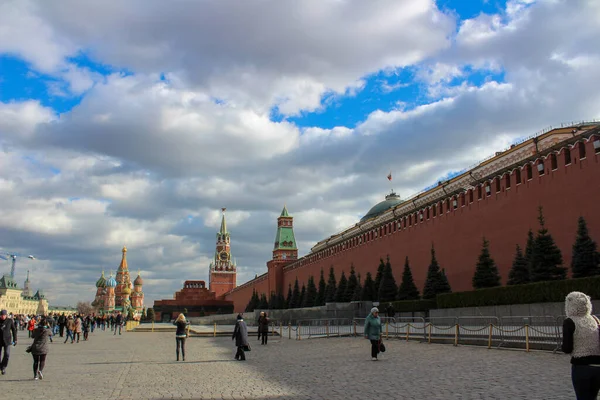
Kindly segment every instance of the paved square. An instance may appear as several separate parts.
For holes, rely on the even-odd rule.
[[[246,362],[235,362],[233,342],[227,338],[190,337],[187,341],[187,362],[175,362],[175,332],[161,333],[129,332],[115,337],[109,331],[92,333],[88,342],[62,344],[59,337],[51,346],[43,381],[33,381],[32,357],[24,351],[30,340],[20,331],[20,343],[13,348],[7,375],[0,377],[1,398],[86,399],[151,399],[174,398],[201,399],[376,399],[574,399],[570,381],[570,367],[568,356],[518,351],[419,343],[390,340],[386,342],[388,350],[380,362],[371,362],[369,341],[357,338],[338,338],[305,340],[271,339],[266,347],[259,345],[255,337],[251,338],[252,349]]]

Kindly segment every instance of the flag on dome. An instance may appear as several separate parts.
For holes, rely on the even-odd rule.
[[[387,177],[387,178],[390,182],[392,179],[392,175],[391,170]]]

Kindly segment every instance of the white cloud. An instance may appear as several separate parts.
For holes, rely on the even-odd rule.
[[[250,5],[222,2],[164,6],[160,2],[128,3],[63,3],[62,8],[40,2],[4,2],[0,14],[0,52],[15,54],[30,62],[37,71],[53,74],[66,94],[83,94],[82,104],[59,116],[36,100],[0,103],[0,243],[13,250],[38,255],[39,263],[24,262],[17,275],[21,281],[26,267],[34,269],[34,284],[45,287],[52,300],[64,304],[93,298],[93,285],[102,270],[117,269],[122,245],[127,245],[130,270],[142,269],[148,301],[172,296],[184,279],[206,279],[220,218],[220,207],[225,207],[239,269],[238,283],[266,271],[279,212],[285,203],[295,219],[296,235],[302,254],[322,238],[355,223],[389,188],[385,175],[392,169],[394,189],[405,198],[452,171],[460,170],[522,137],[562,120],[600,117],[600,96],[592,87],[600,78],[596,41],[600,34],[598,25],[576,23],[600,15],[597,1],[555,1],[530,4],[512,2],[502,14],[476,17],[460,24],[456,38],[451,18],[440,13],[431,1],[365,3],[361,2],[264,3]],[[376,110],[354,127],[298,127],[290,122],[272,122],[269,117],[274,106],[285,115],[331,107],[322,97],[351,96],[362,90],[372,73],[404,66],[422,72],[419,78],[434,99],[417,106],[408,102],[394,110]],[[98,61],[133,71],[100,78],[84,68],[73,66],[67,57],[85,48]],[[504,71],[504,82],[448,84],[468,77],[469,70]],[[10,44],[6,36],[23,35]],[[130,7],[138,12],[132,21]]]

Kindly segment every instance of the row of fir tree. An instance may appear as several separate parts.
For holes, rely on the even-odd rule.
[[[322,269],[317,285],[313,276],[309,276],[308,283],[300,288],[298,280],[288,287],[287,296],[272,294],[268,300],[265,294],[259,295],[255,290],[245,310],[250,311],[257,309],[283,309],[321,306],[329,302],[371,301],[388,302],[398,300],[419,300],[421,295],[413,279],[408,257],[405,258],[401,284],[397,286],[389,257],[385,262],[381,260],[374,280],[369,271],[363,282],[352,264],[348,278],[343,270],[338,283],[336,278],[334,268],[330,268],[327,282]],[[563,265],[562,255],[545,225],[541,206],[538,219],[540,226],[535,236],[529,229],[525,253],[518,244],[513,264],[509,274],[508,285],[514,285],[553,280],[565,279],[568,271]],[[575,242],[573,246],[571,267],[572,277],[577,278],[600,275],[600,254],[597,250],[597,244],[590,238],[584,217],[579,217]],[[484,238],[482,247],[472,280],[473,288],[478,289],[501,286],[501,278],[496,265],[490,253],[488,241]],[[422,295],[423,299],[434,299],[438,294],[451,293],[451,288],[443,268],[439,264],[432,244],[431,259]]]

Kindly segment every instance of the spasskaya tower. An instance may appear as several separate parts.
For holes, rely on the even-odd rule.
[[[230,247],[230,235],[227,229],[225,214],[225,208],[222,208],[222,218],[220,230],[217,234],[216,248],[213,262],[211,262],[209,269],[209,290],[215,293],[217,298],[222,295],[230,291],[236,287],[236,266],[235,261],[232,257]]]

